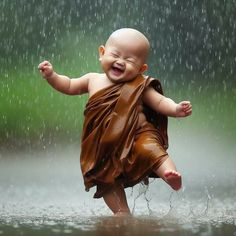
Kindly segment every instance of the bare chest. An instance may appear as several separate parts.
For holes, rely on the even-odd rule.
[[[89,97],[90,97],[99,91],[110,86],[114,84],[114,83],[109,80],[102,74],[90,80],[89,87]]]

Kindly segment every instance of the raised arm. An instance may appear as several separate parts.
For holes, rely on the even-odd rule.
[[[86,93],[88,92],[89,74],[87,74],[79,78],[74,79],[70,79],[70,78],[64,75],[60,75],[55,72],[51,63],[47,61],[43,61],[43,62],[39,64],[38,68],[40,71],[42,75],[52,87],[61,92],[65,94],[72,95],[77,95],[81,94]]]
[[[164,115],[174,117],[185,117],[191,115],[192,111],[192,106],[190,102],[188,101],[183,101],[177,104],[173,100],[162,95],[156,91],[151,87],[148,87],[145,91],[143,98],[143,102],[148,106],[157,112],[158,112]]]

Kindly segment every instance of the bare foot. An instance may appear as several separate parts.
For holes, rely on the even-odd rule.
[[[181,174],[176,171],[170,170],[166,170],[164,174],[165,180],[173,189],[177,191],[178,190],[181,188],[182,182],[181,178]]]

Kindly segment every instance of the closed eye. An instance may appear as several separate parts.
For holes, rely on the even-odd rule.
[[[135,60],[131,58],[127,58],[129,59],[126,59],[126,61],[132,64],[135,64]]]
[[[111,52],[111,56],[115,57],[113,58],[118,58],[120,56],[118,54],[112,53]]]

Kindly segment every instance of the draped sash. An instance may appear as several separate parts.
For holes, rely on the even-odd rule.
[[[150,77],[146,79],[141,75],[133,80],[125,83],[118,83],[103,89],[91,96],[86,106],[84,113],[85,119],[83,128],[80,159],[82,172],[84,179],[85,186],[87,190],[96,185],[103,184],[112,185],[123,173],[125,161],[128,157],[134,141],[135,133],[137,129],[139,111],[138,107],[141,103],[142,94],[145,88],[151,84],[158,92],[163,93],[161,86],[159,81]],[[146,107],[144,111],[148,121],[153,122],[156,128],[160,129],[167,149],[168,142],[167,135],[167,118],[158,114]]]

